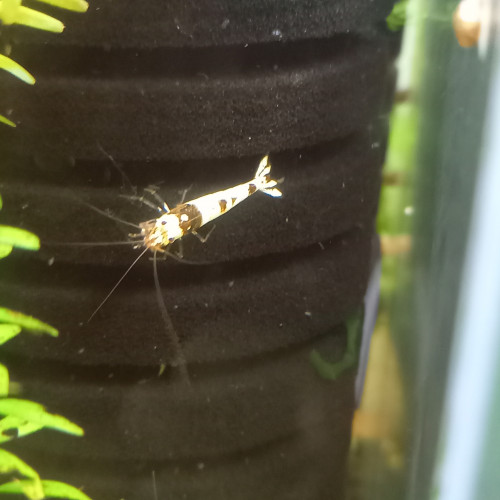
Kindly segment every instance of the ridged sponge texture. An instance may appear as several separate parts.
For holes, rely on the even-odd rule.
[[[380,180],[380,166],[383,160],[385,127],[304,150],[271,155],[272,175],[279,180],[283,196],[276,200],[258,192],[216,220],[207,242],[203,244],[191,234],[182,239],[184,260],[201,264],[227,262],[297,250],[329,239],[356,228],[370,232],[377,203]],[[131,245],[94,247],[66,246],[73,243],[126,242],[134,228],[93,211],[86,203],[136,225],[159,215],[157,211],[126,198],[133,193],[128,187],[120,189],[121,175],[108,160],[80,163],[70,169],[64,165],[23,163],[19,160],[4,166],[4,173],[11,181],[5,184],[2,195],[5,201],[4,222],[20,224],[41,236],[43,249],[33,258],[47,261],[53,257],[55,265],[73,263],[112,266],[121,269],[132,261],[138,253]],[[184,197],[186,201],[251,180],[261,157],[184,162],[166,162],[127,164],[128,177],[135,183],[158,184],[158,194],[172,207],[181,201],[183,190],[188,189]],[[200,228],[200,234],[208,234],[212,225]],[[181,247],[176,242],[171,250],[176,253]],[[26,206],[36,210],[37,218],[33,216]],[[28,175],[31,180],[28,186],[23,181]],[[146,257],[140,265],[149,266]]]
[[[149,161],[206,159],[249,156],[313,146],[347,136],[368,126],[377,127],[384,123],[392,87],[392,60],[394,47],[383,37],[363,41],[344,37],[331,41],[314,43],[276,44],[263,48],[200,51],[193,54],[159,51],[140,57],[137,52],[96,52],[92,58],[65,51],[60,59],[46,47],[21,53],[18,61],[29,67],[39,67],[42,75],[34,88],[11,82],[3,88],[0,103],[15,103],[15,112],[22,120],[22,127],[0,131],[9,150],[37,155],[62,155],[77,160],[103,160],[103,150],[119,161]],[[50,60],[60,61],[50,70],[42,67],[40,61]]]
[[[84,22],[80,22],[79,16],[48,7],[41,7],[47,12],[63,20],[67,27],[62,36],[48,38],[34,31],[31,36],[19,33],[19,38],[46,43],[88,47],[124,48],[193,47],[222,46],[280,41],[327,38],[344,33],[373,33],[385,20],[392,8],[393,0],[360,0],[356,1],[334,0],[227,0],[171,0],[167,1],[141,0],[139,5],[136,0],[102,0],[91,2]]]

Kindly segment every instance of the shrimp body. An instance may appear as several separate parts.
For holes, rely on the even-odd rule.
[[[180,204],[171,210],[161,199],[162,206],[157,208],[164,213],[159,217],[136,225],[115,217],[89,205],[93,209],[113,220],[140,228],[140,233],[129,235],[137,240],[128,243],[134,244],[134,248],[143,247],[143,251],[132,263],[89,318],[89,322],[106,302],[119,285],[135,265],[149,249],[153,252],[153,265],[158,302],[168,331],[172,338],[177,351],[177,364],[185,367],[186,363],[179,345],[179,341],[172,325],[162,298],[156,268],[156,252],[168,253],[168,246],[185,235],[191,233],[204,240],[197,232],[200,227],[217,218],[258,191],[273,197],[282,197],[281,191],[276,188],[277,181],[270,178],[271,166],[268,161],[268,155],[261,160],[254,178],[248,182],[220,191],[200,197],[189,202]],[[149,201],[145,202],[144,198],[131,197],[142,201],[149,206],[155,208]]]
[[[180,204],[173,209],[166,212],[158,218],[139,224],[141,231],[140,236],[143,240],[143,245],[154,251],[165,252],[168,245],[190,233],[196,234],[197,230],[202,226],[222,215],[243,201],[256,192],[260,191],[272,197],[282,197],[281,191],[275,187],[278,183],[270,177],[271,166],[268,161],[268,155],[261,160],[254,178],[248,182],[220,191],[197,198],[187,203]]]

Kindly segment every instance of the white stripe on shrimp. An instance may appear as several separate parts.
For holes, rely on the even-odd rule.
[[[190,233],[197,234],[197,230],[202,226],[222,215],[254,193],[260,191],[272,197],[282,197],[281,191],[275,187],[278,183],[270,177],[271,166],[267,155],[260,162],[254,179],[228,189],[203,196],[186,203],[181,204],[168,211],[166,206],[162,209],[166,212],[156,219],[140,223],[141,233],[136,235],[142,239],[142,244],[153,251],[166,252],[168,246],[178,239]]]

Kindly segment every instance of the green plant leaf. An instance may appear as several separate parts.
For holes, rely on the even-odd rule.
[[[0,259],[7,257],[12,251],[13,250],[13,246],[4,244],[0,244]]]
[[[20,438],[33,433],[43,428],[43,425],[35,424],[14,416],[8,416],[0,420],[0,443],[8,442],[13,439]]]
[[[90,497],[85,494],[80,490],[72,486],[62,482],[50,480],[43,480],[42,483],[44,491],[46,496],[50,498],[63,498],[69,500],[91,500]]]
[[[41,483],[45,494],[45,498],[62,498],[66,500],[92,500],[80,490],[70,485],[58,481],[46,480],[42,480]],[[14,481],[0,485],[0,493],[9,494],[25,494],[24,486],[27,480],[20,481]]]
[[[14,337],[21,332],[22,329],[20,325],[14,324],[0,324],[0,345],[4,344],[5,343],[9,340]]]
[[[357,354],[359,350],[359,341],[362,335],[363,319],[363,311],[359,310],[349,316],[345,323],[347,331],[347,342],[346,349],[342,358],[337,362],[333,362],[326,361],[320,353],[316,350],[310,351],[309,359],[311,363],[321,377],[330,380],[336,380],[347,370],[355,366],[357,359]]]
[[[28,231],[22,229],[9,226],[0,225],[0,244],[16,247],[28,250],[38,250],[40,247],[40,242],[38,237],[34,234]]]
[[[0,397],[4,397],[8,396],[9,392],[9,373],[7,368],[2,364],[0,364]],[[0,464],[1,466],[1,462],[0,460]]]
[[[23,25],[38,29],[57,33],[61,33],[64,29],[64,24],[60,21],[52,17],[35,10],[23,6],[19,6],[14,23]]]
[[[2,115],[0,115],[0,123],[2,123],[15,128],[16,126],[16,124]]]
[[[30,499],[37,500],[44,498],[44,490],[38,473],[26,463],[13,454],[0,448],[0,473],[8,475],[13,473],[17,473],[22,476],[30,479],[24,480],[25,484],[23,491]]]
[[[81,427],[62,416],[54,414],[48,413],[45,409],[43,405],[27,400],[12,398],[0,399],[0,415],[13,416],[28,422],[48,428],[75,435],[82,436],[84,432]]]
[[[22,480],[15,480],[11,482],[7,483],[0,486],[0,494],[21,494],[30,500],[44,500],[46,497],[43,488],[42,482],[40,480],[38,483],[33,480],[29,479]]]
[[[22,476],[30,478],[40,478],[37,472],[27,464],[19,458],[13,454],[3,449],[0,449],[0,474],[9,474],[12,472],[18,472]]]
[[[13,75],[26,83],[31,84],[31,85],[35,83],[35,78],[23,67],[10,58],[4,55],[0,54],[0,69],[7,71]]]
[[[40,332],[49,334],[50,335],[56,337],[58,336],[58,330],[51,326],[31,316],[25,315],[19,312],[11,310],[6,308],[0,307],[0,323],[5,323],[18,325],[24,329],[34,333]]]
[[[335,363],[331,363],[325,360],[318,351],[312,350],[309,357],[310,361],[318,373],[321,377],[330,380],[337,380],[345,371],[353,366],[355,360],[348,356],[344,356],[341,360]]]
[[[390,14],[386,19],[386,23],[389,30],[393,31],[397,31],[401,30],[404,26],[406,22],[406,17],[408,4],[408,0],[401,0],[395,4]]]
[[[21,0],[2,0],[1,4],[0,15],[0,19],[2,23],[6,25],[13,24],[17,15],[18,10],[21,4]]]
[[[38,1],[57,7],[76,12],[86,12],[89,6],[87,2],[83,0],[38,0]]]

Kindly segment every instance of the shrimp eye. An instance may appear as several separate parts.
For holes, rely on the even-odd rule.
[[[175,240],[176,239],[172,237],[170,238],[169,239],[169,243],[173,243]]]
[[[167,223],[168,222],[164,220],[160,223],[163,225],[166,225]]]

